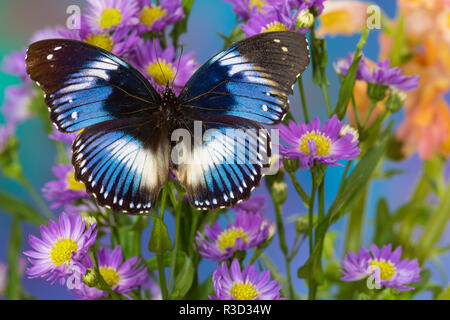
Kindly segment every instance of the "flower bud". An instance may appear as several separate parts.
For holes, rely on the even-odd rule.
[[[276,204],[282,204],[286,201],[287,195],[287,184],[282,181],[275,181],[272,186],[272,193],[273,199]]]
[[[369,99],[376,102],[384,100],[386,94],[389,87],[385,85],[379,85],[376,83],[368,83],[367,91],[367,95]]]
[[[88,268],[87,270],[86,268],[86,272],[82,277],[83,281],[87,286],[92,288],[97,286],[99,282],[98,274],[97,273],[94,269],[90,268]]]
[[[393,113],[395,113],[400,110],[400,109],[404,104],[406,100],[407,96],[405,92],[400,90],[397,90],[393,89],[389,97],[386,102],[386,105],[387,109]]]
[[[310,28],[314,23],[315,19],[314,20],[314,15],[307,9],[303,9],[299,14],[296,21],[295,28],[296,29],[304,27]]]
[[[295,229],[298,234],[302,234],[308,232],[309,228],[309,224],[308,217],[305,215],[302,216],[296,219]]]
[[[86,223],[85,224],[87,228],[97,223],[96,217],[89,215],[89,213],[82,211],[81,213],[82,217],[82,221]]]
[[[348,134],[351,134],[353,137],[352,142],[354,142],[358,140],[359,138],[359,134],[357,130],[351,126],[347,124],[343,126],[340,131],[340,136],[342,137]]]

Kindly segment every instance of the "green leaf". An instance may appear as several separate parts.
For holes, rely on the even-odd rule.
[[[171,299],[182,299],[187,293],[191,287],[193,283],[194,277],[195,272],[193,264],[190,258],[186,254],[184,260],[184,265],[178,273],[176,277],[174,288],[170,296]]]
[[[0,190],[0,210],[4,211],[10,214],[16,218],[30,223],[36,225],[46,224],[47,222],[35,209],[26,203],[19,199],[11,195],[4,193]]]
[[[18,144],[19,146],[18,140],[14,137],[10,137],[6,142],[4,149],[0,154],[0,167],[1,171],[5,177],[12,179],[17,180],[21,179],[23,173],[21,165],[19,160],[18,149]]]
[[[354,56],[353,61],[347,73],[343,78],[343,79],[339,93],[338,100],[335,108],[335,112],[342,121],[346,113],[347,107],[352,96],[353,89],[359,64],[362,57],[361,52],[366,42],[367,38],[369,34],[369,28],[365,27],[357,46]]]
[[[343,186],[340,190],[329,210],[328,215],[328,219],[330,219],[330,224],[335,222],[350,209],[359,194],[370,179],[379,161],[385,152],[390,133],[392,129],[393,123],[391,122],[384,132],[383,131],[372,148],[366,153],[353,170],[349,176],[344,182]]]
[[[185,261],[184,260],[186,256],[185,252],[179,251],[178,251],[176,255],[176,268],[180,268],[184,265]],[[147,268],[151,271],[154,271],[158,269],[157,261],[156,257],[152,257],[146,261]],[[165,268],[172,266],[171,265],[172,255],[172,251],[168,251],[164,253],[163,258],[163,263]]]
[[[166,225],[164,223],[160,218],[155,218],[154,216],[153,221],[153,225],[151,234],[148,246],[148,250],[158,254],[162,254],[166,251],[171,250],[171,242]]]
[[[176,23],[170,35],[172,39],[172,43],[176,49],[178,46],[178,41],[180,36],[187,31],[187,23],[192,7],[194,3],[194,0],[183,0],[182,3],[184,10],[185,18]]]
[[[438,242],[442,235],[445,230],[448,221],[450,221],[450,184],[447,184],[446,193],[442,196],[440,205],[436,208],[435,212],[431,215],[425,227],[422,235],[418,242],[416,249],[416,255],[422,264],[429,256],[434,246]]]
[[[326,74],[326,68],[328,61],[328,59],[326,47],[326,43],[324,39],[319,39],[315,37],[315,33],[313,28],[311,28],[310,39],[311,62],[313,70],[312,71],[313,75],[312,76],[313,83],[318,86],[328,86],[329,84]]]
[[[385,244],[391,242],[392,236],[392,222],[391,217],[389,211],[388,205],[385,198],[381,198],[378,203],[377,207],[375,227],[375,233],[373,243],[374,243],[380,246]]]
[[[450,300],[450,285],[448,286],[447,286],[445,290],[437,297],[437,300]]]
[[[6,290],[6,295],[9,300],[15,300],[19,299],[21,290],[20,281],[20,275],[19,260],[22,238],[22,230],[20,220],[21,219],[15,218],[13,220],[10,237],[8,249],[8,284]]]

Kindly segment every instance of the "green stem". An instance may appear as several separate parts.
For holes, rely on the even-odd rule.
[[[189,243],[194,243],[196,233],[199,220],[199,215],[196,211],[193,215],[192,223],[189,236]],[[194,253],[194,246],[190,245],[192,246],[189,246],[189,256],[192,257]]]
[[[285,233],[285,229],[284,224],[282,218],[282,204],[275,204],[276,220],[278,232],[280,248],[283,253],[285,260],[288,284],[289,288],[288,289],[289,295],[286,299],[292,299],[294,296],[294,291],[292,281],[292,276],[289,257],[289,251],[286,242]]]
[[[355,252],[359,249],[361,242],[361,237],[362,233],[366,201],[367,194],[368,190],[368,185],[366,185],[357,198],[356,202],[350,211],[348,220],[345,244],[345,248],[344,252],[347,253],[351,251]]]
[[[168,294],[165,275],[164,264],[164,254],[162,253],[156,253],[160,285],[163,301],[168,299]],[[160,213],[160,218],[163,222],[165,206],[167,195],[168,184],[166,184],[163,189],[161,198]]]
[[[23,186],[36,203],[43,214],[43,215],[49,219],[55,218],[53,212],[49,209],[44,201],[41,197],[35,190],[34,188],[26,177],[22,176],[20,179],[20,181]]]
[[[371,100],[370,103],[369,110],[366,116],[362,127],[365,129],[370,118],[372,114],[374,109],[375,109],[377,102],[373,100]]]
[[[310,199],[309,208],[308,221],[309,249],[309,257],[312,257],[313,252],[314,248],[313,227],[314,223],[314,204],[316,195],[317,187],[316,182],[315,175],[313,171],[311,171],[312,183],[312,189]],[[316,284],[314,279],[311,275],[308,280],[308,285],[309,289],[308,300],[315,300],[316,292]]]
[[[302,78],[303,77],[299,77],[297,81],[298,83],[300,95],[301,96],[302,106],[304,117],[305,122],[308,123],[309,123],[309,119],[305,96],[303,83]]]
[[[301,198],[305,206],[308,206],[308,204],[310,200],[309,196],[307,194],[298,182],[295,175],[295,172],[288,171],[289,176],[290,176],[294,187]]]
[[[327,110],[329,116],[331,116],[333,112],[329,96],[327,86],[325,83],[322,83],[320,86]]]
[[[324,217],[325,213],[325,179],[324,177],[320,185],[319,186],[318,195],[319,203],[318,223],[320,223]]]
[[[362,128],[359,116],[359,111],[358,111],[355,99],[353,92],[351,98],[352,103],[352,107],[358,131],[361,131]]]
[[[167,300],[168,298],[168,291],[166,285],[165,271],[164,268],[163,254],[156,254],[158,269],[159,278],[160,282],[160,286],[163,300]]]

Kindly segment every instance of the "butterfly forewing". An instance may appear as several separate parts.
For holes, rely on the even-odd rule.
[[[293,84],[305,69],[309,62],[309,54],[307,42],[305,36],[294,32],[270,32],[261,34],[248,38],[236,43],[229,48],[213,57],[196,72],[186,85],[179,97],[179,101],[186,113],[199,118],[204,114],[227,115],[236,116],[266,124],[278,124],[289,109],[288,96],[293,93],[292,88]]]
[[[79,41],[60,39],[50,39],[34,43],[28,48],[26,61],[28,74],[45,91],[45,101],[50,111],[51,120],[62,132],[73,132],[101,122],[119,118],[132,118],[149,116],[159,106],[161,101],[160,96],[140,73],[118,57],[102,49]]]

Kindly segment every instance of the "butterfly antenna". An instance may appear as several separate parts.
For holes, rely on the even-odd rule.
[[[160,61],[160,59],[157,52],[156,47],[156,43],[154,38],[153,40],[154,47],[155,53],[155,55],[157,59],[158,65],[163,76],[164,80],[167,85],[169,84],[169,80],[168,82],[167,79],[162,68]]]
[[[179,69],[181,60],[183,54],[183,50],[184,48],[185,47],[181,46],[181,51],[178,62],[176,72],[172,82],[172,85],[170,86],[174,87],[174,83],[176,79]]]

